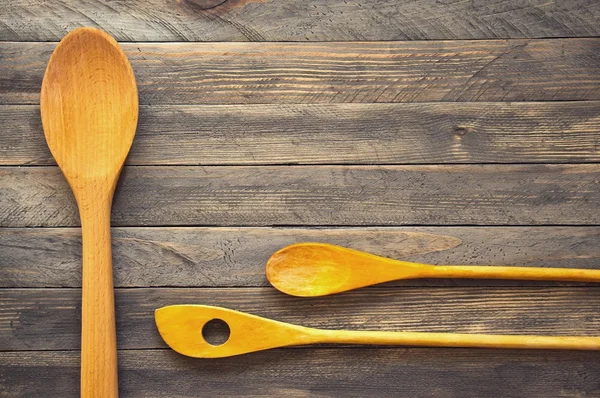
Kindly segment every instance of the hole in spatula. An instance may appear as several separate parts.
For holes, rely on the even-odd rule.
[[[205,324],[202,329],[202,335],[205,341],[211,345],[215,346],[219,346],[225,343],[229,339],[230,333],[230,329],[227,323],[220,319],[212,319]]]

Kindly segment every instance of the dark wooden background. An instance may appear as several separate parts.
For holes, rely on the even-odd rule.
[[[38,108],[41,77],[56,42],[76,26],[100,26],[122,43],[138,79],[141,106],[138,132],[115,198],[113,220],[120,390],[122,397],[264,396],[291,397],[600,397],[600,354],[596,352],[326,346],[282,349],[219,360],[188,359],[168,349],[154,328],[153,309],[166,304],[195,303],[221,305],[303,325],[327,328],[564,335],[600,335],[600,289],[597,285],[499,281],[424,280],[392,283],[327,298],[301,299],[287,297],[267,285],[263,265],[272,252],[288,244],[305,240],[336,243],[390,257],[440,264],[480,264],[600,268],[600,2],[596,0],[318,0],[243,0],[180,2],[173,0],[6,0],[0,4],[0,397],[77,397],[79,388],[80,234],[74,199],[45,146]]]

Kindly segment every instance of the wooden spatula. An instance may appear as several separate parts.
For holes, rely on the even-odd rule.
[[[600,350],[600,337],[545,336],[523,335],[501,335],[401,332],[330,330],[309,328],[276,321],[224,308],[199,305],[172,305],[155,310],[155,319],[159,332],[166,343],[174,350],[184,355],[200,358],[210,358],[225,357],[285,346],[327,343],[417,346],[540,349]],[[228,325],[230,332],[229,338],[222,345],[213,345],[204,340],[202,333],[203,326],[213,319],[220,319]]]

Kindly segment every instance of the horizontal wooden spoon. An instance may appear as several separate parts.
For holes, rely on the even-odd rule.
[[[281,322],[245,313],[223,308],[199,305],[172,305],[155,310],[155,319],[159,332],[164,340],[173,350],[184,355],[200,358],[209,358],[226,357],[279,347],[325,343],[449,347],[505,348],[520,349],[559,349],[582,350],[600,350],[600,337],[592,337],[516,335],[500,335],[406,332],[329,330],[309,328]],[[229,337],[222,345],[214,345],[204,340],[202,330],[207,323],[216,319],[222,320],[228,325],[230,333]]]
[[[81,220],[83,249],[82,298],[81,377],[81,397],[114,397],[118,396],[116,339],[110,232],[110,217],[112,200],[119,175],[134,138],[138,117],[138,95],[134,74],[126,56],[114,39],[102,31],[92,28],[78,28],[63,38],[52,54],[43,79],[40,104],[41,116],[46,139],[51,152],[69,184],[77,202]]]
[[[274,253],[266,263],[266,275],[271,284],[280,291],[295,296],[307,297],[328,295],[389,281],[403,279],[431,278],[503,279],[524,280],[545,280],[591,282],[600,282],[600,270],[529,267],[497,266],[439,266],[395,260],[330,244],[316,243],[301,243],[288,246]]]

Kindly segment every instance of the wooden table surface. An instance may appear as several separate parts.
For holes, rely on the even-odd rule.
[[[141,106],[138,132],[116,194],[113,211],[114,254],[120,391],[122,397],[264,396],[287,397],[600,397],[600,352],[326,346],[281,349],[218,360],[189,359],[168,349],[156,331],[152,311],[162,305],[188,303],[220,305],[306,326],[354,329],[562,335],[600,335],[600,286],[590,284],[495,281],[427,280],[396,282],[326,298],[304,299],[287,297],[268,285],[264,273],[265,262],[273,251],[293,242],[318,241],[340,244],[395,258],[438,264],[517,265],[600,269],[600,4],[597,0],[411,1],[383,0],[242,0],[179,2],[172,0],[73,0],[51,1],[7,0],[0,7],[0,397],[77,397],[79,390],[80,286],[80,228],[74,198],[46,148],[39,115],[39,92],[44,69],[57,41],[76,26],[99,26],[121,42],[137,75]]]

